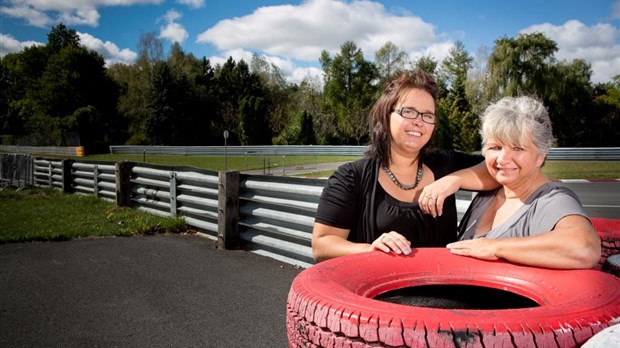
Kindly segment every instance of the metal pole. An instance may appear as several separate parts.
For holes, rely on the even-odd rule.
[[[225,169],[224,167],[225,173],[227,170],[227,139],[229,135],[229,134],[228,130],[224,130],[223,134],[224,138],[225,146]]]

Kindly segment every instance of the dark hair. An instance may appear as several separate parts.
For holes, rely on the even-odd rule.
[[[413,89],[420,89],[425,91],[431,95],[436,101],[438,93],[438,86],[436,81],[432,75],[420,69],[399,71],[387,81],[384,89],[372,108],[370,112],[370,142],[365,155],[379,160],[383,164],[388,164],[390,157],[391,136],[390,129],[390,115],[398,102],[406,93]],[[420,151],[420,155],[422,156],[428,145],[427,143]]]

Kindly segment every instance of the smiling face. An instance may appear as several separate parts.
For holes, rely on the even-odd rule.
[[[401,153],[416,156],[419,152],[430,140],[436,125],[424,122],[420,116],[413,120],[405,118],[394,111],[390,115],[390,119],[391,145],[392,151],[397,151]],[[403,95],[393,109],[398,110],[403,107],[414,109],[421,113],[430,113],[435,114],[435,105],[433,97],[427,92],[421,89],[412,89]]]
[[[545,154],[540,154],[538,149],[528,136],[517,145],[508,144],[492,137],[489,137],[483,150],[487,168],[490,174],[501,184],[508,187],[516,187],[525,183],[539,175],[545,158]]]

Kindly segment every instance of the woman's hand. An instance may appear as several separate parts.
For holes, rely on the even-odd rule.
[[[460,178],[456,176],[448,175],[424,187],[418,199],[419,206],[424,213],[432,215],[434,217],[443,215],[443,205],[445,198],[457,192],[460,188]]]
[[[384,233],[372,243],[368,251],[376,250],[380,250],[384,252],[388,253],[392,251],[397,254],[401,254],[408,255],[411,253],[411,242],[399,233],[393,231],[388,233]]]
[[[487,260],[497,260],[498,258],[496,255],[495,247],[497,240],[493,239],[481,238],[476,239],[466,240],[450,243],[446,247],[454,254],[473,257],[480,259]]]

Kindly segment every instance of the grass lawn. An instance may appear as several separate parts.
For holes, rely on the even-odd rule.
[[[170,233],[176,233],[183,232],[187,229],[183,219],[159,217],[137,209],[117,207],[115,203],[110,202],[91,196],[76,194],[64,194],[56,189],[30,189],[18,190],[9,187],[0,190],[0,243],[31,241],[49,241],[66,240],[83,237],[112,236],[129,236],[137,234]]]

